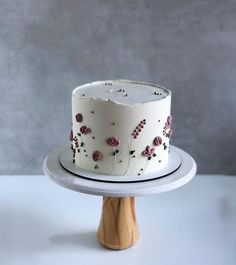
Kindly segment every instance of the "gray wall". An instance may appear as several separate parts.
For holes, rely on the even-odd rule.
[[[70,110],[71,91],[76,86],[89,81],[120,78],[142,80],[161,84],[173,90],[172,112],[174,117],[174,135],[171,143],[186,150],[193,155],[199,165],[199,173],[215,173],[236,174],[236,103],[236,1],[231,0],[164,0],[109,1],[93,0],[80,1],[76,0],[0,0],[0,98],[0,174],[35,174],[42,173],[42,162],[48,152],[59,145],[67,143],[71,117]]]

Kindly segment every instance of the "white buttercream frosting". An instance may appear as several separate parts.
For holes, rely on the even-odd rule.
[[[169,95],[170,91],[158,85],[150,84],[142,82],[122,80],[109,80],[105,81],[99,81],[91,83],[86,84],[76,88],[73,92],[73,95],[84,99],[89,98],[93,98],[103,100],[110,100],[122,104],[132,105],[136,105],[141,103],[145,103],[162,99]]]
[[[170,108],[171,102],[171,92],[160,86],[141,82],[121,80],[105,80],[91,83],[75,88],[72,94],[72,127],[73,135],[71,135],[72,143],[72,150],[73,162],[80,168],[102,174],[115,175],[140,175],[157,170],[165,166],[168,162],[169,148],[169,139],[172,131],[171,126]]]

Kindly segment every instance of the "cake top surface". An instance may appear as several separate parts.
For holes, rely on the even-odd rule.
[[[91,98],[103,100],[107,101],[109,100],[115,102],[119,104],[132,105],[140,104],[160,100],[172,94],[169,90],[161,86],[153,84],[136,81],[120,80],[107,80],[105,81],[98,81],[86,84],[78,87],[73,90],[73,95],[77,97],[86,99]]]

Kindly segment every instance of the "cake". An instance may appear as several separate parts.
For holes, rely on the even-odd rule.
[[[109,80],[89,83],[75,88],[72,93],[72,129],[70,135],[72,154],[72,162],[80,169],[104,175],[115,175],[119,176],[126,175],[141,175],[157,171],[167,165],[169,156],[169,142],[172,132],[172,118],[170,114],[171,102],[171,92],[167,89],[159,85],[135,81],[119,80]]]

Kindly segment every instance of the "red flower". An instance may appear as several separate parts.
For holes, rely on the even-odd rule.
[[[91,133],[91,129],[84,125],[84,126],[81,127],[80,130],[81,133],[86,135],[87,134]]]
[[[158,136],[154,138],[153,143],[155,145],[160,146],[162,143],[162,138],[159,136]]]
[[[149,146],[146,147],[146,148],[142,153],[143,156],[150,157],[152,156],[154,152],[154,148],[152,148]]]
[[[70,136],[70,141],[73,141],[73,131],[71,129]]]
[[[77,122],[82,122],[83,118],[82,114],[80,113],[78,113],[78,115],[77,113],[75,117]]]
[[[106,141],[106,143],[110,146],[117,146],[121,143],[120,142],[116,137],[110,137],[112,138],[108,138]]]
[[[103,154],[99,151],[94,151],[92,155],[93,160],[95,161],[99,161],[103,159]]]

